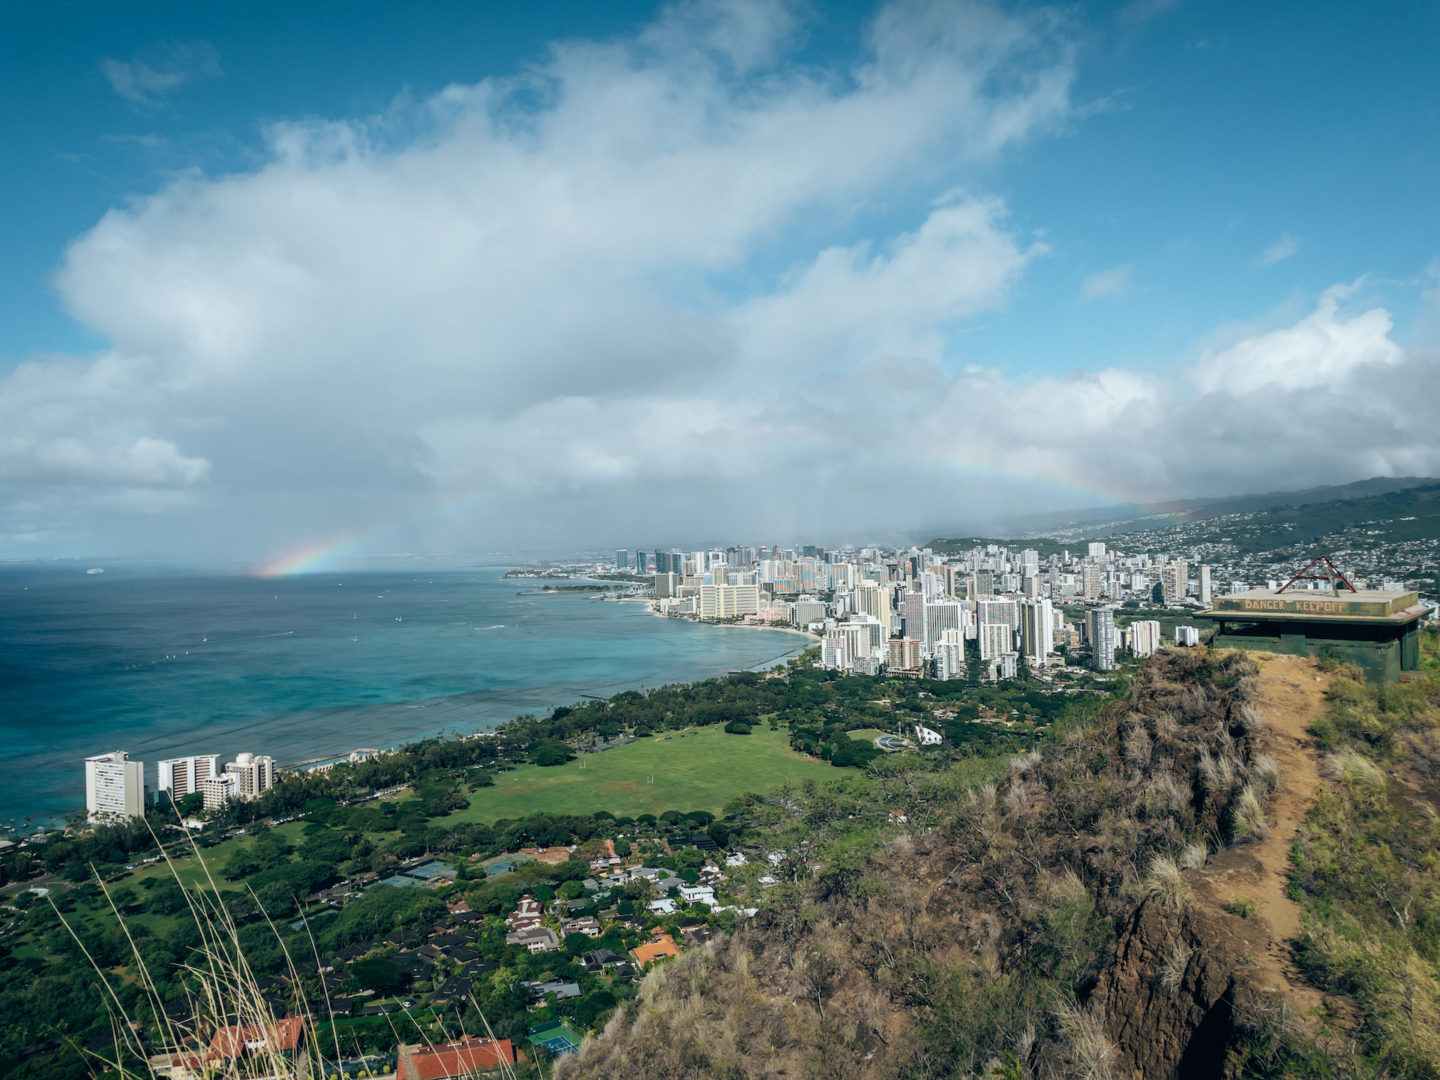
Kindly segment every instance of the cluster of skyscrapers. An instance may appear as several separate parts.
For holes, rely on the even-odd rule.
[[[653,578],[657,607],[668,614],[789,624],[821,632],[824,666],[862,673],[899,670],[944,679],[965,675],[974,661],[990,679],[1013,678],[1023,664],[1040,669],[1057,662],[1057,651],[1087,647],[1096,668],[1113,669],[1116,652],[1123,647],[1143,657],[1161,646],[1161,623],[1143,619],[1118,628],[1113,605],[1129,600],[1164,603],[1168,607],[1209,604],[1212,585],[1209,565],[1201,565],[1196,600],[1186,560],[1121,555],[1093,542],[1082,552],[1061,551],[1042,556],[1038,550],[985,545],[947,556],[928,549],[728,547],[699,551],[616,551],[615,567]],[[1085,607],[1084,619],[1076,626],[1066,622],[1061,603]],[[1177,643],[1193,643],[1192,634],[1177,633]]]
[[[269,756],[241,753],[221,769],[218,754],[198,755],[162,760],[157,763],[157,799],[173,802],[194,794],[202,794],[205,810],[215,810],[236,799],[251,800],[274,785],[277,777],[277,765]],[[87,816],[91,822],[111,821],[143,816],[151,800],[144,779],[144,762],[131,760],[125,751],[117,750],[85,759]]]

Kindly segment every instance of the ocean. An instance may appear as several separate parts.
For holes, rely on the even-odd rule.
[[[702,679],[733,670],[763,667],[794,655],[808,643],[798,635],[750,628],[705,626],[654,617],[643,604],[595,599],[586,593],[546,594],[534,579],[503,579],[504,566],[454,571],[333,573],[273,579],[173,574],[120,566],[89,576],[83,566],[0,565],[0,822],[22,827],[51,824],[84,806],[84,757],[118,748],[143,761],[153,791],[156,760],[190,754],[255,752],[289,765],[365,747],[391,746],[436,733],[484,731],[516,716],[620,691]]]

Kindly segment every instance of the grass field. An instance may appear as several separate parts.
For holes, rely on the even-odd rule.
[[[876,738],[885,735],[892,735],[896,733],[892,730],[884,730],[876,728],[861,729],[852,730],[846,733],[853,739],[860,740],[869,743],[873,743]]]
[[[618,816],[661,813],[666,810],[720,812],[726,802],[746,791],[762,792],[785,783],[833,780],[853,772],[803,757],[789,749],[787,731],[771,731],[762,725],[748,735],[728,735],[718,726],[666,733],[599,754],[585,755],[565,765],[545,768],[528,765],[497,776],[495,785],[473,793],[470,807],[444,818],[447,823],[517,818],[540,812],[584,814],[604,809]]]

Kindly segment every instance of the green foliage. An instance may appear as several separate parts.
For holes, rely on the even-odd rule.
[[[408,977],[400,965],[390,958],[384,957],[366,957],[352,963],[347,970],[349,976],[359,988],[371,990],[383,995],[397,993],[407,985]]]
[[[1250,919],[1254,918],[1258,912],[1254,901],[1247,896],[1236,896],[1223,904],[1225,911],[1243,918]]]
[[[1440,859],[1440,820],[1429,807],[1440,804],[1440,682],[1432,678],[1398,686],[1364,686],[1342,678],[1334,681],[1329,708],[1315,729],[1327,750],[1322,788],[1293,853],[1292,883],[1302,896],[1306,916],[1299,947],[1302,965],[1317,984],[1355,997],[1364,1018],[1359,1034],[1365,1051],[1365,1076],[1440,1077]],[[1433,638],[1426,655],[1434,656]]]
[[[445,901],[427,889],[371,888],[364,895],[347,905],[322,934],[322,941],[328,948],[337,948],[358,941],[372,939],[408,927],[434,922],[444,915]]]

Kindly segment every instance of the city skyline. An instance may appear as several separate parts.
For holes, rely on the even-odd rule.
[[[1433,6],[1234,9],[1165,0],[1065,8],[910,2],[824,8],[741,0],[530,10],[431,3],[399,16],[260,5],[252,18],[168,6],[128,19],[95,4],[8,14],[13,169],[6,169],[0,397],[0,559],[102,556],[302,568],[344,555],[602,547],[680,520],[696,535],[906,535],[943,522],[978,531],[1006,515],[1440,472],[1440,437],[1422,402],[1440,399],[1440,246],[1431,205],[1440,152],[1422,117],[1440,79],[1431,60],[1440,20]]]

